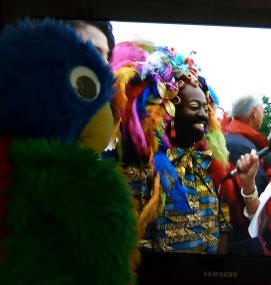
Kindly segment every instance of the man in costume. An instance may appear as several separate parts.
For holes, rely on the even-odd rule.
[[[118,113],[114,139],[126,174],[130,179],[132,188],[139,202],[141,247],[145,250],[149,249],[158,252],[207,253],[226,253],[227,249],[226,241],[229,228],[229,214],[227,206],[221,199],[218,190],[221,179],[226,175],[227,155],[225,140],[215,116],[217,98],[211,93],[205,80],[199,73],[198,69],[191,58],[185,58],[179,53],[165,47],[157,47],[149,43],[141,42],[125,42],[117,45],[113,53],[112,66],[117,80],[115,86],[117,93],[112,100]],[[224,183],[224,189],[229,184]]]
[[[114,80],[110,67],[105,63],[91,42],[84,42],[70,26],[47,19],[35,25],[28,20],[19,23],[16,27],[8,26],[1,35],[0,52],[0,210],[1,217],[0,244],[0,284],[7,285],[53,284],[57,285],[100,284],[129,284],[134,281],[133,271],[137,254],[136,224],[130,188],[123,177],[119,174],[113,161],[103,161],[99,154],[106,146],[111,135],[113,119],[109,103],[114,91],[112,87]]]
[[[247,95],[236,99],[232,105],[231,115],[232,119],[227,128],[226,139],[227,148],[229,152],[230,170],[236,167],[236,164],[239,158],[254,149],[258,151],[268,145],[268,139],[258,132],[261,126],[264,114],[263,111],[263,104],[260,97],[252,95]],[[231,211],[232,220],[231,221],[234,229],[233,233],[236,240],[244,239],[249,237],[248,230],[249,220],[243,216],[244,205],[243,198],[241,194],[241,184],[240,177],[237,175],[232,178],[235,185],[232,192],[228,191],[227,195],[229,204]],[[259,195],[263,192],[268,183],[268,178],[260,162],[255,180]]]

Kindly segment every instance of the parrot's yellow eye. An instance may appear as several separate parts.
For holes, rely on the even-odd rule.
[[[95,100],[98,96],[100,92],[100,83],[98,78],[94,72],[90,69],[88,67],[82,66],[77,66],[71,71],[70,78],[71,83],[77,94],[85,99],[89,101],[91,101]]]

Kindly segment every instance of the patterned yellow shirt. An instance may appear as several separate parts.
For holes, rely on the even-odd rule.
[[[200,253],[215,253],[221,233],[228,231],[229,214],[227,205],[219,201],[216,190],[207,171],[211,162],[211,151],[203,152],[195,151],[191,148],[185,149],[175,148],[167,150],[167,156],[176,169],[179,179],[186,188],[186,194],[188,203],[193,212],[186,215],[181,215],[176,208],[174,202],[169,193],[167,195],[164,209],[159,217],[154,220],[147,228],[145,237],[141,242],[142,247],[149,247],[153,248],[157,251],[166,251]],[[131,181],[131,185],[135,192],[136,197],[140,203],[140,210],[146,204],[150,196],[151,182],[151,178],[147,170],[141,170],[133,168],[128,168],[126,172]]]

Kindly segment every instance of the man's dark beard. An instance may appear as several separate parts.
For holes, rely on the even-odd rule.
[[[196,132],[198,133],[194,132],[191,134],[191,137],[193,137],[193,141],[196,142],[200,141],[204,136],[204,132]]]
[[[189,124],[182,124],[186,120],[182,119],[182,123],[180,125],[177,124],[175,128],[176,130],[176,138],[174,143],[178,146],[185,146],[183,147],[191,146],[196,142],[200,141],[204,136],[204,132],[203,132],[192,127],[194,124],[198,123],[202,123],[206,124],[207,123],[205,118],[198,117],[189,122]]]

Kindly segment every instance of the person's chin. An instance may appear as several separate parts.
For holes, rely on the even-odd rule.
[[[194,142],[197,142],[203,139],[204,137],[204,132],[198,131],[193,133]]]

